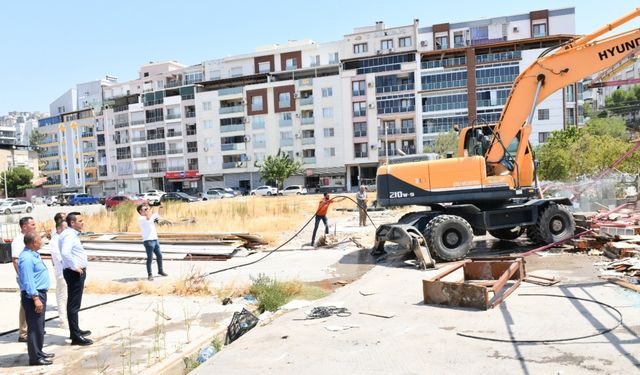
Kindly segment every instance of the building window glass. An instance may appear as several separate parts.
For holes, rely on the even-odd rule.
[[[298,69],[298,65],[297,58],[287,58],[285,62],[285,70],[293,70]]]
[[[261,96],[253,96],[251,100],[251,107],[252,111],[262,111],[263,109],[263,97]]]
[[[549,111],[549,109],[538,109],[538,120],[549,120],[550,116]]]
[[[219,80],[221,77],[221,71],[219,70],[211,70],[210,72],[209,70],[210,79],[213,80]]]
[[[368,44],[366,43],[360,43],[358,44],[354,44],[353,47],[353,53],[356,54],[360,54],[368,52]]]
[[[327,157],[334,157],[335,155],[335,148],[331,147],[332,148],[324,148],[324,156]]]
[[[240,67],[235,67],[231,68],[230,72],[230,76],[233,77],[239,77],[243,75],[243,69],[240,65]]]
[[[205,120],[204,119],[203,124],[204,129],[212,129],[213,127],[213,121],[211,120]]]
[[[337,52],[333,52],[335,53],[329,53],[329,64],[335,64],[339,63],[339,53]]]
[[[323,118],[327,119],[328,118],[332,118],[333,116],[333,109],[332,107],[322,108]]]
[[[354,128],[354,137],[362,137],[367,136],[367,123],[365,122],[357,122],[353,124]]]
[[[539,134],[538,132],[539,143],[546,143],[551,134],[550,132],[540,132]]]
[[[439,36],[435,38],[436,50],[447,49],[448,47],[448,37],[446,36]]]
[[[318,55],[314,55],[316,56],[309,56],[310,63],[310,67],[320,66],[320,56]]]
[[[366,116],[366,102],[355,102],[357,103],[353,103],[353,116],[355,117]]]
[[[411,37],[401,37],[403,38],[399,38],[399,47],[411,47],[412,43],[411,42]]]
[[[265,61],[267,62],[260,62],[258,65],[258,67],[259,73],[267,73],[271,71],[271,65],[269,61]]]
[[[203,111],[211,111],[212,107],[211,102],[207,101],[202,103]]]
[[[323,131],[324,137],[334,137],[334,128],[324,128]]]
[[[393,41],[392,39],[388,39],[386,40],[381,40],[380,45],[380,49],[383,50],[389,50],[393,49]]]
[[[465,46],[464,40],[464,36],[462,32],[456,32],[454,35],[454,48],[460,48]]]
[[[326,88],[322,88],[322,96],[325,97],[329,97],[333,96],[332,92],[332,88],[330,87]]]
[[[291,107],[291,94],[288,92],[282,92],[284,93],[279,93],[278,100],[279,98],[279,107],[282,108],[287,108]]]
[[[547,30],[546,23],[542,23],[538,24],[534,24],[533,27],[533,37],[542,37],[547,35]]]
[[[359,81],[353,81],[352,84],[352,95],[355,96],[364,96],[366,93],[366,87],[365,82],[366,81],[363,80]]]

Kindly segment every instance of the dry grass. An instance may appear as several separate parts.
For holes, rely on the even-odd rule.
[[[314,214],[321,197],[319,194],[309,196],[275,197],[247,197],[195,203],[172,203],[164,204],[159,210],[160,215],[165,219],[171,221],[175,225],[159,227],[159,232],[190,233],[227,232],[248,232],[261,235],[268,243],[274,243],[278,241],[280,235],[289,233],[299,228]],[[122,218],[128,216],[120,212],[103,212],[85,218],[85,230],[100,233],[117,232],[128,225],[122,223]],[[329,212],[330,217],[337,217],[354,214],[335,211],[334,208],[347,208],[354,207],[354,203],[348,200],[334,203]],[[137,232],[139,228],[137,222],[138,214],[130,215],[128,226],[130,231]],[[195,218],[195,223],[184,223],[191,218]],[[136,210],[133,206],[129,210]]]
[[[100,294],[130,294],[141,293],[147,295],[155,295],[159,296],[166,295],[191,296],[208,296],[215,293],[209,286],[204,273],[192,268],[190,272],[184,275],[179,279],[169,283],[157,283],[141,280],[129,283],[112,281],[108,282],[91,280],[86,283],[85,288],[85,293]]]

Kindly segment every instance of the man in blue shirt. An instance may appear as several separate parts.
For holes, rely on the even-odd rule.
[[[26,233],[24,237],[24,243],[26,247],[21,253],[18,260],[18,269],[19,283],[21,291],[21,302],[25,312],[27,323],[27,344],[29,360],[29,365],[51,365],[52,361],[48,358],[54,358],[54,354],[48,354],[43,352],[45,317],[47,294],[49,287],[49,279],[48,270],[46,266],[43,262],[38,252],[42,243],[41,237],[35,233]]]
[[[67,215],[66,220],[68,227],[59,235],[59,245],[63,266],[63,275],[67,285],[67,314],[69,327],[70,331],[71,345],[77,345],[84,346],[91,345],[93,341],[84,337],[90,335],[91,331],[80,330],[79,326],[78,313],[80,309],[86,276],[87,256],[79,237],[79,235],[83,227],[83,218],[79,212],[72,212]]]

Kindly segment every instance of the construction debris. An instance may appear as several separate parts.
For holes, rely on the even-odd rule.
[[[485,310],[496,306],[517,288],[525,277],[524,260],[520,257],[516,258],[508,257],[498,257],[494,258],[483,258],[469,259],[445,270],[431,279],[423,281],[424,303],[460,307],[470,307]]]

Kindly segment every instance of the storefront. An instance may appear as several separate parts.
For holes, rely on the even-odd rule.
[[[201,174],[199,174],[197,170],[187,170],[189,171],[169,172],[165,172],[165,183],[164,192],[183,192],[192,195],[197,196],[200,191],[202,191],[202,181]]]

